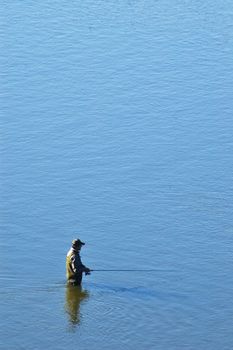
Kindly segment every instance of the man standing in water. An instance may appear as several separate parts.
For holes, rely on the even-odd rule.
[[[82,274],[84,273],[89,276],[91,270],[84,265],[82,263],[80,255],[80,251],[82,247],[82,246],[86,244],[79,239],[76,239],[72,241],[72,246],[68,252],[67,254],[66,261],[66,271],[67,281],[69,285],[81,285],[82,279]]]

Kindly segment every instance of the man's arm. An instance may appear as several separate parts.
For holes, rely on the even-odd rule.
[[[90,269],[87,267],[82,263],[80,255],[76,255],[74,258],[74,265],[75,269],[74,271],[75,273],[82,272],[86,272],[84,273],[88,274],[90,273]]]

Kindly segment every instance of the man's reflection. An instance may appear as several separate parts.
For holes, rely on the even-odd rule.
[[[76,327],[75,326],[80,324],[81,319],[80,310],[80,306],[83,301],[89,297],[89,294],[87,290],[83,290],[81,286],[66,285],[66,303],[65,307],[66,311],[69,316],[69,322],[72,327]]]

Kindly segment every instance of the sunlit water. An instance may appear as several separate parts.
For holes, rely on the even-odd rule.
[[[229,350],[233,348],[233,297],[232,251],[233,235],[232,215],[233,131],[232,115],[233,53],[233,1],[99,1],[13,1],[1,3],[1,71],[0,210],[1,243],[0,264],[0,350],[66,349],[71,348],[94,350],[104,349],[211,350]],[[77,237],[87,242],[82,252],[83,263],[94,269],[158,269],[152,272],[95,272],[84,278],[82,289],[67,289],[65,282],[65,257],[72,239]]]

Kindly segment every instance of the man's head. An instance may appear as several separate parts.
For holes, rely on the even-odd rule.
[[[72,248],[76,250],[80,250],[83,245],[84,245],[86,244],[79,239],[74,239],[72,242]]]

